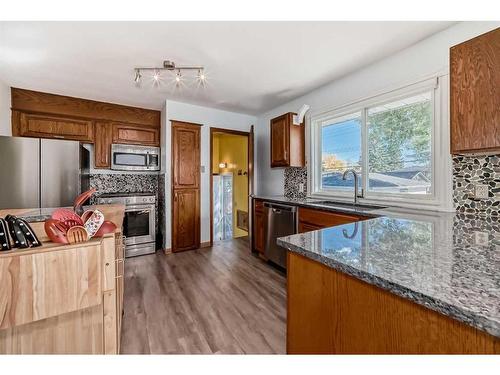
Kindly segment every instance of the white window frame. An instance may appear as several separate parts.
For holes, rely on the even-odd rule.
[[[364,172],[361,181],[361,187],[365,195],[358,200],[365,203],[383,204],[411,208],[425,208],[433,210],[446,211],[453,211],[451,195],[451,157],[449,153],[449,141],[448,108],[447,104],[448,98],[447,75],[440,77],[434,76],[430,78],[362,100],[325,111],[311,113],[307,122],[307,166],[309,178],[308,183],[308,189],[311,197],[347,201],[353,201],[353,192],[333,189],[321,189],[321,125],[325,120],[350,114],[361,111],[362,122],[361,133],[361,161],[363,170],[368,172],[368,154],[367,125],[366,118],[368,109],[374,107],[415,95],[431,92],[432,120],[431,147],[432,194],[422,194],[388,193],[368,191],[368,174]]]

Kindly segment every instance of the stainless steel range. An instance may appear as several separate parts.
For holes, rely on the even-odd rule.
[[[125,215],[123,225],[123,234],[125,237],[125,253],[126,257],[131,257],[141,255],[154,253],[156,249],[155,241],[156,237],[155,220],[156,220],[155,207],[156,197],[150,193],[118,193],[114,194],[103,194],[97,200],[98,204],[125,204]]]

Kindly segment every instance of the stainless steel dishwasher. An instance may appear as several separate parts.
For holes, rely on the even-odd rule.
[[[286,251],[283,247],[278,246],[276,242],[277,238],[297,233],[297,223],[296,225],[297,210],[295,206],[291,206],[280,204],[265,202],[264,205],[265,220],[264,218],[265,238],[265,245],[264,254],[270,261],[286,269]]]

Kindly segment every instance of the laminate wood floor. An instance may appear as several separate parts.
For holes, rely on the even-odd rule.
[[[286,353],[286,279],[283,274],[251,254],[248,248],[248,240],[244,238],[218,242],[211,248],[166,255],[162,252],[151,255],[125,259],[125,285],[124,308],[121,348],[122,354],[133,354],[150,353],[154,354],[243,353]]]

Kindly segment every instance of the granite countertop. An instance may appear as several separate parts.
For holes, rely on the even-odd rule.
[[[355,223],[341,225],[316,231],[279,238],[277,243],[292,252],[297,253],[431,309],[456,319],[500,338],[500,224],[497,220],[470,215],[386,208],[378,210],[371,210],[364,213],[376,217]],[[313,199],[290,199],[279,197],[257,196],[261,199],[318,208]]]

